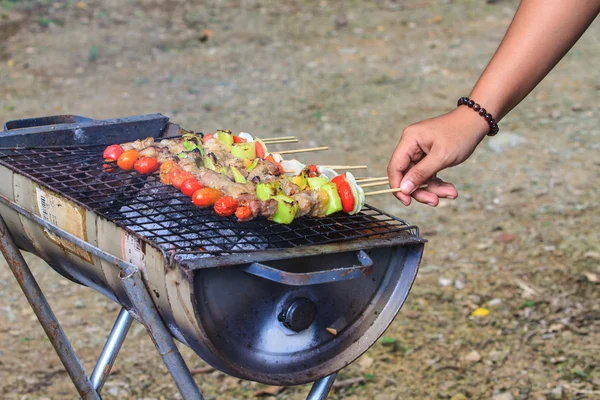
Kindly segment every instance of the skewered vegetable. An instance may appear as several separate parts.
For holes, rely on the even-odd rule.
[[[159,169],[159,163],[157,159],[152,157],[141,157],[135,162],[134,167],[137,172],[143,175],[151,174]]]
[[[121,169],[126,171],[130,171],[134,169],[135,162],[140,158],[140,153],[135,149],[125,151],[118,157],[117,164]]]
[[[254,160],[256,157],[255,145],[252,143],[244,143],[240,142],[232,145],[231,152],[234,157],[242,159],[247,159]]]
[[[277,194],[271,198],[277,201],[277,212],[273,215],[272,220],[277,223],[284,224],[290,224],[293,220],[298,210],[298,204],[293,198],[286,196],[282,194]]]
[[[216,134],[214,136],[218,141],[228,146],[234,145],[232,144],[234,143],[233,136],[231,132],[232,131],[225,130],[218,130]]]
[[[188,179],[194,178],[192,174],[189,172],[182,169],[177,169],[179,170],[175,170],[170,173],[170,181],[171,185],[178,189],[181,189],[181,187],[184,181]]]
[[[180,169],[179,165],[177,162],[170,160],[166,160],[168,161],[163,162],[160,167],[160,179],[162,183],[171,185],[170,177],[170,174],[172,171]]]
[[[237,209],[239,205],[238,201],[234,198],[230,196],[225,196],[220,198],[216,201],[214,205],[214,209],[217,214],[221,216],[230,216],[234,214]]]
[[[104,150],[103,154],[103,158],[107,161],[117,161],[120,156],[124,151],[123,148],[119,145],[110,145]]]
[[[202,185],[197,179],[193,178],[189,178],[191,179],[186,179],[182,184],[180,189],[183,194],[190,197],[198,190],[204,187]]]
[[[208,207],[214,205],[217,200],[224,195],[218,190],[213,188],[209,188],[205,187],[198,190],[192,195],[192,200],[193,204],[199,207]]]
[[[356,202],[355,197],[350,184],[346,180],[345,174],[341,174],[333,178],[332,181],[336,185],[338,193],[340,197],[342,205],[342,211],[349,213],[353,211]]]
[[[238,219],[238,221],[246,221],[251,219],[252,217],[252,211],[250,207],[248,206],[239,206],[235,212],[235,214]]]
[[[342,210],[342,202],[340,197],[337,191],[337,188],[335,184],[330,182],[320,187],[319,190],[327,194],[328,198],[327,206],[325,212],[326,216]]]

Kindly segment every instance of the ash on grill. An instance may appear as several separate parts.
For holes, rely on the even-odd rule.
[[[140,190],[140,194],[133,199],[133,203],[144,204],[148,207],[135,207],[128,205],[121,207],[118,212],[123,220],[128,222],[128,228],[146,238],[153,239],[166,251],[176,251],[183,248],[188,249],[195,249],[201,252],[211,253],[216,252],[231,252],[259,250],[266,249],[265,239],[258,236],[249,231],[241,230],[237,231],[227,228],[223,222],[204,222],[198,221],[192,230],[182,226],[178,221],[189,220],[196,221],[194,214],[189,208],[189,197],[181,198],[178,194],[166,189],[165,185],[157,181],[146,183],[144,187]],[[154,213],[155,209],[161,209],[161,214]],[[209,256],[209,254],[202,254],[199,256]]]

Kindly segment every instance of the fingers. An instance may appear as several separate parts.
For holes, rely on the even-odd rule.
[[[458,195],[456,188],[450,183],[445,182],[438,178],[435,177],[426,182],[428,188],[418,189],[411,194],[417,201],[434,207],[438,205],[440,198],[444,198],[455,199]]]
[[[440,198],[455,199],[459,196],[456,188],[452,183],[446,182],[439,178],[435,177],[426,182],[428,186],[425,190],[434,194]]]
[[[417,189],[412,193],[412,197],[414,197],[417,201],[430,206],[435,207],[439,204],[439,199],[437,195],[428,191],[425,189]]]
[[[418,162],[415,166],[411,168],[405,173],[400,185],[403,193],[412,194],[420,186],[424,184],[437,173],[444,168],[444,160],[436,152],[432,151]]]
[[[413,165],[413,159],[416,159],[422,156],[422,151],[416,142],[412,140],[403,134],[400,142],[394,152],[388,166],[388,175],[390,188],[397,188],[399,187],[405,172]],[[394,195],[406,206],[410,205],[411,201],[411,196],[405,193],[397,192]]]

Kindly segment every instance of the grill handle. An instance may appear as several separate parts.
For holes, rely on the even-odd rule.
[[[355,252],[359,264],[350,267],[305,273],[293,273],[284,271],[259,263],[253,263],[242,269],[247,273],[269,280],[283,284],[293,286],[303,286],[327,283],[349,280],[368,275],[371,273],[373,262],[369,256],[362,250]]]
[[[55,125],[65,124],[80,123],[93,121],[93,119],[74,115],[58,115],[52,116],[40,117],[16,120],[12,120],[5,123],[4,127],[4,131],[27,128]]]

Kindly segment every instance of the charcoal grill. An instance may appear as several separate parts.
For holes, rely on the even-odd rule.
[[[309,399],[325,399],[338,371],[363,354],[385,331],[403,304],[415,278],[424,245],[416,227],[367,204],[359,215],[335,215],[320,219],[300,218],[289,225],[280,225],[261,219],[240,223],[231,218],[218,217],[210,209],[199,209],[173,187],[161,185],[157,178],[105,167],[101,156],[105,145],[149,137],[174,137],[185,131],[161,114],[98,121],[76,116],[47,117],[7,122],[0,136],[0,248],[83,399],[97,398],[134,318],[146,327],[184,399],[203,398],[172,338],[188,346],[213,367],[238,378],[282,386],[314,382]],[[123,307],[89,379],[22,257],[18,247],[39,256],[63,277],[98,291]]]

